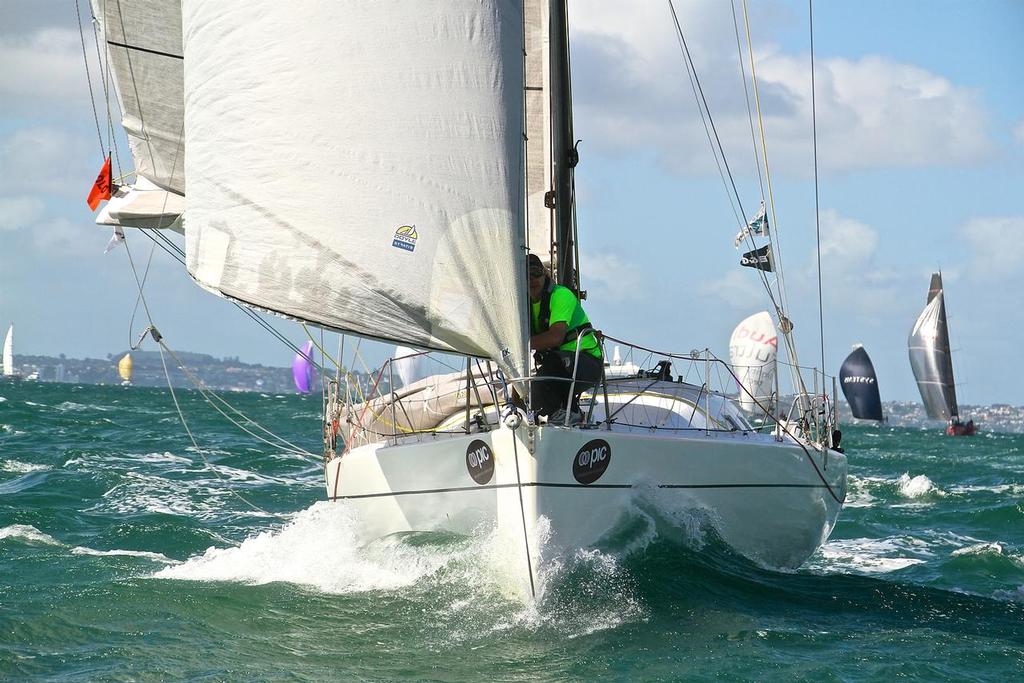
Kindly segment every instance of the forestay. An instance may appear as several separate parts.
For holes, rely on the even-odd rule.
[[[122,124],[127,135],[137,174],[161,188],[180,194],[185,192],[184,151],[182,136],[183,110],[183,63],[180,0],[92,0],[93,15],[97,18],[118,91],[122,114]]]
[[[371,3],[352,1],[293,4],[264,1],[241,3],[186,3],[183,13],[185,61],[185,123],[189,187],[186,235],[188,269],[202,286],[223,295],[332,329],[428,348],[497,359],[508,373],[526,375],[526,347],[523,156],[523,9],[520,1],[429,0],[412,5],[395,0]]]

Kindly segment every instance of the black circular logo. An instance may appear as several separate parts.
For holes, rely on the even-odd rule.
[[[611,447],[604,439],[594,439],[582,446],[576,454],[573,463],[573,475],[580,484],[590,484],[598,480],[608,468],[611,458]]]
[[[467,469],[470,475],[477,484],[485,484],[489,482],[493,476],[494,470],[494,459],[492,451],[488,444],[481,440],[476,439],[469,444],[466,454],[466,461]]]

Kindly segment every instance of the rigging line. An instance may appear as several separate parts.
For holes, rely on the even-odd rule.
[[[102,82],[107,119],[107,147],[112,149],[118,174],[120,176],[123,170],[123,166],[120,160],[118,146],[114,137],[114,129],[112,111],[110,104],[110,92],[112,88],[110,82],[110,75],[111,71],[109,59],[103,60],[100,46],[99,23],[95,15],[90,12],[92,20],[94,44],[96,50],[98,63],[103,77]],[[102,10],[106,18],[105,8],[106,1],[104,0]],[[119,112],[121,104],[115,99]]]
[[[717,169],[738,226],[742,226],[746,220],[741,215],[742,207],[738,210],[724,173],[718,151],[715,147],[708,125],[708,121],[694,82],[694,69],[687,57],[685,46],[681,38],[682,32],[671,1],[669,0],[669,5],[676,27],[676,36],[684,59],[684,63],[698,109],[709,145],[716,163]]]
[[[229,300],[235,307],[279,341],[296,353],[301,355],[301,350],[278,330],[254,311],[247,307],[233,300]],[[159,239],[158,245],[172,258],[183,266],[185,265],[184,256],[184,251],[159,229],[147,228],[139,228],[147,237],[155,242]]]
[[[668,0],[679,39],[683,48],[685,57],[693,70],[693,79],[707,115],[718,149],[722,156],[722,160],[729,178],[731,186],[741,213],[745,218],[746,212],[743,208],[740,194],[736,187],[734,178],[730,168],[712,116],[694,64],[672,0]]]
[[[742,230],[747,225],[747,221],[745,212],[722,146],[707,101],[705,97],[690,53],[673,2],[669,0],[668,4],[672,14],[680,46],[684,56],[684,60],[705,129],[706,134],[722,178],[731,205],[738,224]],[[756,269],[770,300],[778,312],[781,308],[776,301],[766,274],[763,270]],[[722,173],[722,168],[718,160],[719,153],[728,173],[732,188],[732,195]],[[748,233],[746,237],[747,246],[752,250],[756,248],[752,235]],[[708,131],[708,122],[715,138],[718,142],[717,150]],[[738,204],[740,214],[736,216],[736,208]],[[707,114],[707,120],[703,119],[705,110]],[[736,204],[732,203],[735,194]]]
[[[139,93],[132,63],[131,52],[126,50],[125,55],[128,66],[129,76],[137,105],[142,136],[145,141],[147,150],[153,163],[154,175],[156,171],[157,159],[153,151],[152,145],[150,141],[151,136],[147,130],[142,105],[142,100]],[[121,5],[121,0],[116,0],[119,20],[121,26],[122,36],[127,42],[128,38],[125,26],[123,11]]]
[[[749,17],[746,0],[741,0],[743,9],[744,19],[751,73],[751,80],[754,93],[761,139],[761,148],[765,169],[765,175],[772,220],[775,224],[775,230],[770,232],[769,240],[776,247],[778,270],[777,281],[782,307],[777,310],[780,315],[784,315],[789,306],[782,264],[781,243],[778,232],[778,224],[767,154],[764,126],[756,75],[756,70],[753,56]],[[799,365],[791,325],[789,331],[783,330],[787,351],[794,365]],[[793,371],[794,387],[805,398],[807,393],[802,374],[798,371]]]
[[[811,80],[812,122],[812,133],[814,168],[815,207],[816,249],[819,320],[819,331],[822,373],[824,372],[825,364],[825,352],[823,322],[823,307],[822,284],[821,255],[820,222],[818,169],[816,114],[813,18],[813,0],[808,0],[810,47]]]
[[[742,48],[735,6],[735,0],[730,0],[733,18],[734,30],[738,52],[738,59],[744,90],[745,99],[748,116],[748,121],[751,135],[753,154],[758,177],[761,199],[763,202],[765,198],[764,186],[753,121],[753,113],[751,107],[745,67],[743,62],[742,53]]]
[[[75,7],[85,69],[87,78],[87,82],[93,114],[101,150],[101,156],[106,156],[103,142],[103,138],[100,126],[98,112],[96,107],[94,94],[88,60],[88,56],[86,48],[82,23],[79,0],[75,0]]]
[[[525,551],[532,598],[536,600],[536,590],[532,562],[530,554],[529,541],[525,509],[525,504],[523,498],[523,486],[521,478],[518,454],[517,437],[515,431],[510,430],[513,444],[514,459],[516,472],[517,486],[521,511]]]
[[[769,232],[769,241],[774,244],[778,269],[777,278],[779,293],[783,306],[783,312],[789,309],[788,295],[785,285],[782,262],[781,243],[778,233],[778,221],[771,181],[764,126],[756,75],[755,64],[753,56],[748,13],[746,0],[741,0],[744,12],[744,17],[748,51],[751,70],[751,82],[754,93],[761,141],[761,152],[762,152],[771,218],[775,229]],[[791,337],[789,333],[784,333],[787,340]]]
[[[128,250],[127,240],[125,240],[125,245],[132,271],[135,277],[138,288],[138,297],[135,305],[136,311],[140,301],[142,302],[150,327],[156,328],[144,294],[144,287],[152,261],[152,257],[155,250],[155,240],[154,242],[154,246],[151,250],[145,273],[142,279],[140,280],[133,260],[129,248]],[[229,407],[233,411],[240,415],[252,424],[258,427],[265,432],[272,435],[277,439],[293,448],[301,450],[300,454],[314,456],[307,451],[303,451],[297,446],[280,437],[259,425],[256,422],[245,416],[236,410],[225,401],[211,392],[209,393]],[[178,363],[180,368],[189,377],[189,372],[185,366],[177,356],[176,357],[168,347],[167,350]],[[245,429],[244,427],[235,423],[239,428],[258,439],[267,443],[270,443]],[[225,414],[211,402],[211,405],[225,416],[230,421],[234,422],[230,417]],[[275,444],[269,444],[281,449],[280,444]],[[132,321],[132,326],[134,322],[135,313],[133,310]],[[143,337],[138,341],[140,346],[145,335],[143,333]],[[198,387],[201,394],[205,396],[203,389]],[[130,343],[131,329],[129,329],[129,341]],[[133,350],[139,347],[137,346],[131,346]],[[206,400],[210,403],[209,399]]]
[[[224,483],[228,483],[209,461],[206,456],[205,450],[200,447],[188,426],[173,388],[163,352],[161,347],[160,354],[167,384],[180,419],[195,448],[202,458],[208,470]],[[143,288],[139,280],[133,260],[128,250],[129,259],[139,290],[139,295],[148,318],[150,331],[156,329],[145,298]],[[227,490],[252,508],[267,514],[272,514],[252,503],[228,485]],[[158,346],[162,347],[159,341]],[[127,241],[125,245],[127,250]]]
[[[318,458],[320,457],[278,435],[269,430],[234,407],[211,389],[185,365],[183,361],[162,340],[157,343],[171,355],[182,371],[209,404],[231,423],[254,438],[266,444],[293,454]],[[228,409],[256,428],[277,440],[278,444],[268,440],[251,431],[227,414],[211,401],[209,397],[216,399]]]
[[[180,419],[194,447],[201,457],[208,470],[212,472],[226,486],[226,490],[253,509],[269,515],[273,514],[253,503],[236,491],[224,477],[214,468],[206,456],[205,450],[199,446],[193,434],[189,428],[173,388],[163,351],[163,343],[157,343],[168,387]]]

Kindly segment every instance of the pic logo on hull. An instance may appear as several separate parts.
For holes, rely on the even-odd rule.
[[[594,439],[583,445],[576,454],[573,461],[573,475],[578,482],[585,485],[595,482],[604,474],[610,464],[611,458],[611,447],[604,439]]]
[[[492,450],[486,442],[476,439],[471,442],[467,448],[466,455],[466,464],[469,474],[476,483],[481,485],[486,484],[492,479],[494,471],[494,459]]]

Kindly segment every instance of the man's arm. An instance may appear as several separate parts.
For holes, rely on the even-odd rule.
[[[530,336],[530,349],[541,351],[559,347],[566,336],[567,326],[565,322],[556,322],[551,325],[547,331]]]

